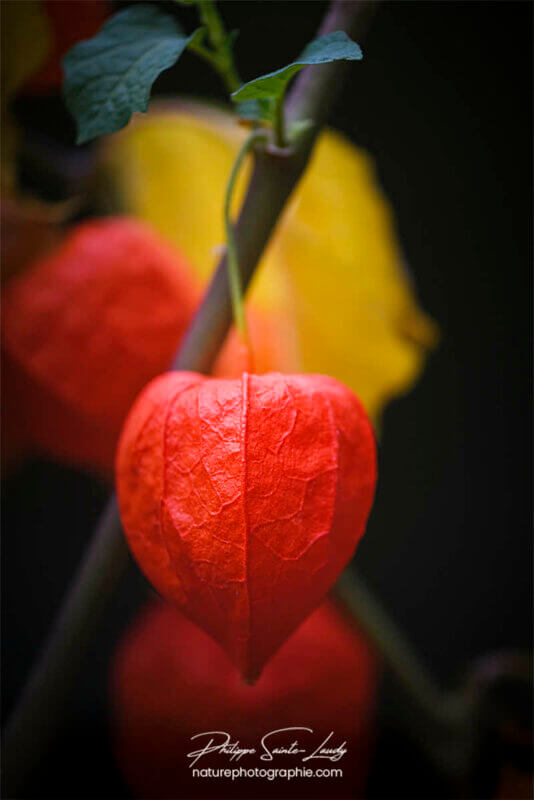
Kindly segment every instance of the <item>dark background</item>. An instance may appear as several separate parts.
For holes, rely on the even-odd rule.
[[[413,391],[386,409],[380,446],[379,491],[367,533],[356,555],[361,573],[435,675],[446,686],[460,680],[473,660],[496,649],[531,649],[531,304],[531,50],[532,6],[526,2],[388,2],[379,8],[364,43],[364,61],[351,70],[350,78],[330,122],[374,155],[382,184],[396,211],[399,235],[416,282],[422,307],[438,321],[443,339]],[[3,479],[3,702],[8,712],[56,611],[70,575],[81,556],[108,491],[89,476],[36,460]],[[148,591],[144,579],[132,567],[109,608],[70,702],[67,729],[27,795],[34,797],[129,797],[114,766],[108,739],[106,684],[108,660],[114,641]],[[228,27],[241,29],[236,52],[245,81],[289,62],[312,37],[327,4],[320,2],[234,1],[221,4]],[[380,735],[370,783],[371,797],[450,797],[450,788],[406,737],[402,722],[391,712],[399,690],[386,672],[380,704]],[[205,65],[187,54],[176,68],[158,79],[157,90],[223,97],[217,81]],[[29,127],[66,142],[72,134],[57,100],[24,101],[18,103],[17,114]],[[179,17],[192,27],[192,10],[179,7]],[[42,195],[55,193],[42,184]]]

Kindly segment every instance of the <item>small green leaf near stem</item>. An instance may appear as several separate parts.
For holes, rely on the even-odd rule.
[[[324,35],[309,43],[297,60],[277,70],[247,82],[232,94],[232,100],[237,104],[238,114],[241,108],[245,111],[244,118],[272,123],[276,147],[282,148],[286,146],[286,132],[284,118],[284,98],[288,85],[295,75],[307,66],[321,66],[324,68],[336,62],[360,60],[362,56],[361,48],[341,29]]]

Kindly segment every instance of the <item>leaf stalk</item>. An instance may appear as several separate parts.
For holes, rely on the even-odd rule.
[[[243,289],[239,265],[238,248],[233,223],[231,219],[231,204],[239,171],[246,156],[255,145],[261,141],[267,141],[267,136],[260,132],[253,132],[245,141],[238,153],[231,171],[227,186],[224,209],[224,215],[227,243],[227,266],[234,321],[237,329],[246,345],[250,350],[250,345],[243,299]]]
[[[237,70],[235,63],[231,39],[232,38],[227,32],[214,0],[197,0],[196,4],[198,8],[201,23],[205,27],[212,50],[200,42],[192,41],[189,45],[189,49],[194,52],[212,66],[219,74],[229,94],[239,89],[242,83]]]

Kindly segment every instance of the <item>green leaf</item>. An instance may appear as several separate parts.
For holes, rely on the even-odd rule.
[[[237,102],[274,98],[278,101],[283,95],[288,83],[295,74],[305,66],[321,64],[342,60],[361,60],[362,52],[359,46],[349,38],[344,31],[336,31],[313,41],[308,44],[298,59],[290,64],[276,71],[257,78],[245,84],[232,94],[232,99]]]
[[[199,34],[199,30],[187,37],[173,16],[164,13],[154,6],[137,4],[113,16],[95,37],[77,44],[67,53],[62,62],[65,74],[64,95],[68,107],[77,122],[78,131],[77,144],[82,143],[101,135],[113,132],[125,126],[135,111],[146,112],[152,84],[160,73],[174,64],[188,44]]]

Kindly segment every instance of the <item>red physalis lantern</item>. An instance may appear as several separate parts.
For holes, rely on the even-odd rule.
[[[270,657],[324,597],[350,559],[364,530],[372,502],[376,479],[375,443],[369,420],[356,396],[337,380],[319,375],[249,375],[233,380],[207,378],[194,373],[168,373],[154,380],[140,395],[128,417],[122,433],[117,456],[117,488],[123,526],[136,559],[155,587],[219,642],[247,680],[255,680]]]

